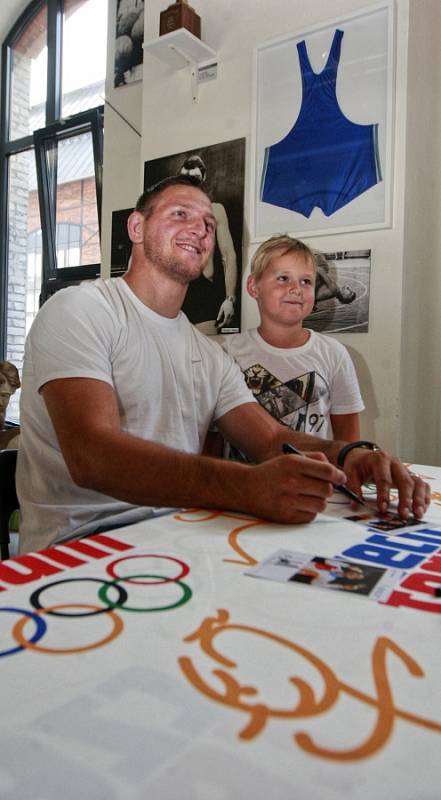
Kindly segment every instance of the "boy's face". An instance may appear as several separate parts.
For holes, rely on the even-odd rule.
[[[315,269],[311,260],[306,258],[300,253],[277,254],[276,252],[261,276],[256,280],[253,275],[249,276],[247,283],[248,292],[257,301],[262,321],[276,323],[284,325],[301,325],[303,319],[310,314],[314,305],[315,285]]]

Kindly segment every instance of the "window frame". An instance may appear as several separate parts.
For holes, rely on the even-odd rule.
[[[64,0],[32,0],[16,21],[2,43],[1,71],[0,120],[0,359],[6,358],[7,340],[8,286],[8,257],[9,235],[8,222],[9,190],[9,157],[28,150],[37,155],[35,134],[38,133],[37,142],[44,141],[46,131],[56,137],[61,136],[60,128],[73,130],[81,127],[92,132],[97,209],[100,243],[101,239],[101,218],[104,105],[85,111],[64,120],[61,116],[62,104],[62,47]],[[11,116],[12,55],[14,46],[34,18],[45,6],[47,10],[47,49],[46,126],[23,137],[11,140],[9,136]],[[51,212],[48,203],[49,194],[41,187],[44,195],[40,196],[40,184],[38,160],[36,158],[39,203],[43,231],[48,224],[53,233],[49,236],[46,253],[43,238],[43,258],[41,303],[57,289],[100,274],[101,264],[73,267],[54,270],[53,251],[51,256],[51,238],[55,233],[55,219],[51,218]],[[43,212],[46,216],[43,222]]]
[[[42,277],[42,301],[46,300],[46,295],[52,293],[47,286],[48,283],[59,282],[97,277],[100,273],[100,263],[61,268],[57,267],[56,234],[56,208],[54,204],[56,193],[56,176],[50,174],[47,153],[52,144],[55,144],[74,135],[90,132],[92,137],[99,236],[101,242],[102,167],[103,153],[102,118],[103,107],[99,107],[75,115],[35,131],[33,135],[35,150],[39,204],[40,208],[43,248]]]

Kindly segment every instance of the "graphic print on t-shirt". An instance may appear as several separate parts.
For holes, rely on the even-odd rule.
[[[295,377],[284,383],[259,364],[255,364],[243,371],[248,386],[257,400],[273,417],[294,430],[310,433],[318,433],[325,422],[322,414],[314,413],[314,405],[319,403],[321,397],[329,392],[328,388],[324,379],[319,373],[314,371],[305,373]]]

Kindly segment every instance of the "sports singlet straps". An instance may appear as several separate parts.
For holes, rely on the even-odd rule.
[[[310,216],[314,207],[320,208],[328,217],[381,180],[378,150],[378,124],[359,125],[348,120],[342,112],[338,103],[336,92],[336,81],[344,32],[336,29],[326,64],[321,73],[315,73],[312,68],[304,40],[298,43],[297,47],[302,83],[302,101],[298,118],[289,133],[279,142],[266,148],[261,185],[261,201],[297,212],[306,217]]]

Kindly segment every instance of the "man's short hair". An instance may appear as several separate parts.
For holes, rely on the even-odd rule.
[[[297,253],[303,256],[305,260],[311,262],[316,272],[316,260],[314,251],[305,243],[286,234],[282,235],[276,235],[267,240],[260,245],[253,256],[251,262],[251,273],[257,281],[260,278],[268,266],[275,254],[284,255],[290,253]]]
[[[142,213],[147,218],[152,212],[154,201],[161,193],[170,187],[178,185],[191,186],[197,188],[209,197],[208,193],[203,186],[199,178],[188,175],[177,175],[168,177],[147,188],[140,196],[136,202],[135,211]]]

